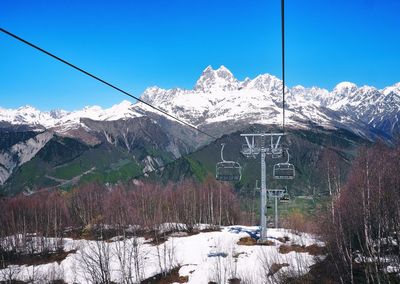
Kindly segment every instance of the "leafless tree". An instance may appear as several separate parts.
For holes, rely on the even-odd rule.
[[[134,236],[129,238],[124,236],[114,243],[114,249],[113,253],[118,261],[121,278],[121,283],[131,284],[132,283],[140,283],[143,279],[144,267],[145,253],[143,248],[138,237]]]
[[[400,190],[400,179],[397,173],[400,163],[400,148],[388,148],[380,143],[372,147],[361,149],[358,156],[353,163],[347,182],[333,200],[331,218],[324,219],[331,225],[325,226],[329,229],[322,232],[326,237],[329,252],[332,256],[338,271],[342,277],[340,281],[354,283],[354,268],[353,264],[356,258],[361,268],[357,273],[364,272],[364,280],[368,283],[384,283],[390,280],[386,267],[390,264],[399,267],[398,258],[399,248],[392,243],[393,236],[398,239],[397,233],[398,229]]]
[[[91,241],[86,243],[85,247],[81,247],[79,251],[78,262],[80,267],[80,271],[82,275],[88,283],[102,283],[107,284],[111,283],[111,274],[110,267],[111,253],[109,244],[102,240],[97,241]]]

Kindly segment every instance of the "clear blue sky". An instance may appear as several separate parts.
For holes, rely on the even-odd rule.
[[[0,6],[0,26],[80,66],[138,96],[149,86],[192,88],[203,69],[208,65],[216,66],[225,65],[239,79],[256,76],[261,73],[270,73],[280,77],[280,0],[190,0],[96,1],[68,0],[60,1],[2,0]],[[291,86],[299,84],[306,86],[315,85],[331,89],[340,81],[352,81],[359,85],[369,84],[381,88],[400,81],[400,0],[338,0],[332,1],[310,0],[286,0],[287,85]],[[10,108],[29,104],[44,110],[59,108],[71,110],[94,104],[108,107],[123,100],[124,96],[1,33],[0,35],[0,106]]]

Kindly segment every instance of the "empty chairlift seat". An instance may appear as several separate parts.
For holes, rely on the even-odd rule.
[[[285,193],[281,199],[280,197],[280,201],[283,202],[289,202],[290,201],[290,197],[288,193]]]
[[[234,161],[228,161],[224,160],[223,153],[224,148],[225,144],[220,144],[222,145],[221,152],[221,159],[222,161],[217,163],[216,166],[216,179],[222,181],[232,181],[236,182],[241,180],[241,167],[239,163]]]
[[[287,154],[287,161],[283,163],[278,163],[273,166],[273,178],[278,179],[294,179],[295,177],[295,168],[293,164],[289,163],[290,156],[288,150],[286,150]]]
[[[248,145],[244,144],[242,146],[241,153],[246,157],[251,157],[253,155],[252,150],[249,146],[248,148]]]
[[[295,177],[295,169],[294,165],[287,162],[283,163],[279,163],[274,165],[273,170],[273,177],[276,179],[294,179]]]
[[[240,152],[246,157],[249,158],[255,158],[260,152],[260,148],[255,146],[251,146],[250,148],[247,144],[243,144],[245,145],[242,145],[242,148]]]
[[[271,157],[275,159],[282,158],[283,152],[282,148],[280,147],[276,147],[278,148],[272,148],[271,151]]]
[[[270,151],[271,157],[275,159],[281,158],[283,155],[283,148],[280,146],[279,145],[281,138],[281,136],[280,135],[276,141],[274,141],[274,136],[271,136],[271,140]]]
[[[217,180],[226,181],[240,181],[241,179],[241,167],[239,163],[238,162],[230,161],[221,161],[223,162],[218,162],[216,165],[216,178]]]

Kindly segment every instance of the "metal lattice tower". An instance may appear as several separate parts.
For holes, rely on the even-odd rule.
[[[286,192],[286,189],[267,189],[267,192],[268,198],[274,198],[275,200],[275,228],[278,228],[278,199],[282,198]]]
[[[242,154],[249,158],[256,158],[260,153],[261,161],[261,183],[260,224],[261,229],[259,242],[267,241],[267,221],[266,216],[267,194],[266,169],[266,156],[270,155],[275,158],[281,157],[282,149],[280,143],[281,138],[285,133],[254,133],[252,134],[242,134],[240,135],[246,139],[246,143],[242,148]],[[266,140],[267,137],[270,137],[270,142],[268,146]]]

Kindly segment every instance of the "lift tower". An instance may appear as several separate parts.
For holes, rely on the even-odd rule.
[[[281,137],[285,134],[283,133],[254,133],[252,134],[241,134],[241,136],[245,138],[246,143],[242,147],[241,153],[245,156],[249,158],[256,158],[260,153],[261,161],[261,199],[260,222],[261,230],[259,242],[267,241],[267,233],[266,210],[267,197],[266,176],[266,156],[269,155],[273,158],[281,158],[282,156],[283,150],[280,144]],[[267,138],[270,140],[267,143]]]

